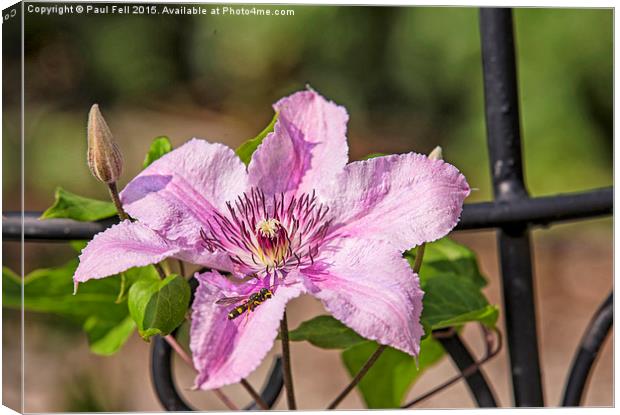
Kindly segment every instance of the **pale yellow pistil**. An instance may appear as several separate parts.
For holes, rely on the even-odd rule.
[[[270,218],[261,220],[256,225],[255,233],[258,249],[256,253],[261,262],[269,268],[274,268],[281,265],[287,254],[289,243],[286,230],[277,219]]]
[[[261,236],[273,239],[276,237],[278,231],[281,226],[280,222],[276,219],[271,218],[266,220],[264,219],[258,222],[256,226],[256,230],[261,233]]]

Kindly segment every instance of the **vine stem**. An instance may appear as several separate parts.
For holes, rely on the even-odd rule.
[[[179,356],[186,364],[196,371],[193,363],[191,358],[182,347],[176,340],[173,335],[166,335],[164,338],[166,341]]]
[[[182,277],[185,277],[185,267],[183,261],[179,260],[177,260],[178,265],[179,269],[179,272]]]
[[[246,379],[242,379],[240,382],[241,384],[252,397],[260,408],[263,410],[268,410],[270,409],[268,405],[267,404],[258,393]]]
[[[489,333],[485,332],[486,354],[484,358],[474,363],[461,371],[461,373],[453,377],[420,396],[405,404],[399,408],[403,409],[409,408],[447,388],[458,381],[466,378],[472,375],[485,363],[497,355],[502,347],[502,336],[498,329],[495,329]],[[493,351],[493,340],[490,335],[490,333],[495,333],[497,339],[496,342],[495,348]]]
[[[195,371],[197,372],[191,358],[182,347],[176,340],[173,335],[167,335],[163,337],[165,340],[185,363]],[[230,399],[230,398],[219,389],[213,389],[214,394],[221,400],[228,409],[233,410],[240,410]]]
[[[349,384],[332,402],[326,409],[335,409],[345,398],[358,384],[381,355],[387,346],[383,345],[380,345],[365,363],[359,371],[354,378]]]
[[[290,355],[289,342],[288,328],[286,310],[280,324],[280,332],[282,345],[283,363],[283,378],[285,389],[286,389],[288,406],[289,410],[293,410],[297,409],[294,392],[293,381],[292,376]]]
[[[382,354],[388,346],[383,345],[379,345],[375,351],[364,364],[349,384],[329,405],[326,409],[335,409],[359,383]],[[413,269],[414,273],[418,274],[421,267],[424,254],[425,244],[419,245],[417,249]]]
[[[423,258],[425,249],[425,244],[421,244],[418,248],[417,250],[413,268],[413,271],[417,274],[418,274],[421,268]]]

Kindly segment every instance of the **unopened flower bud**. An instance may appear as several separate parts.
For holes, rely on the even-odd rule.
[[[123,162],[121,153],[104,118],[101,113],[97,104],[94,104],[91,108],[89,113],[87,130],[88,146],[88,151],[87,156],[89,169],[96,178],[101,181],[108,184],[115,183],[121,175]]]
[[[441,160],[443,159],[442,148],[439,146],[435,147],[428,156],[430,160]]]

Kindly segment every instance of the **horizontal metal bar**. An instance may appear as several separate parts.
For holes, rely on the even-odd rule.
[[[491,228],[517,224],[525,224],[543,226],[558,222],[609,215],[613,213],[613,187],[609,187],[585,192],[533,198],[521,198],[508,201],[485,202],[465,205],[461,220],[455,229],[459,230]]]
[[[562,404],[562,406],[580,406],[585,388],[590,373],[603,343],[610,331],[613,323],[613,291],[606,299],[596,312],[584,334],[567,379]]]
[[[613,188],[609,187],[581,193],[515,200],[508,202],[485,202],[465,205],[457,230],[485,229],[504,226],[512,224],[549,225],[556,222],[580,219],[613,214]],[[60,241],[89,239],[118,221],[114,218],[96,222],[82,222],[66,219],[57,219],[39,220],[41,212],[24,212],[24,236],[26,241]],[[2,223],[3,229],[3,241],[21,241],[21,212],[8,212],[3,215]]]
[[[27,241],[58,241],[81,240],[89,240],[96,234],[104,230],[118,222],[117,217],[95,222],[84,222],[67,219],[54,219],[38,220],[43,212],[24,212],[24,239]],[[8,212],[3,214],[2,223],[2,232],[4,241],[20,241],[22,223],[21,212]]]

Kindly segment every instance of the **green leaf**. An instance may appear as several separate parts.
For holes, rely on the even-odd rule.
[[[190,299],[190,287],[185,279],[177,275],[171,275],[162,280],[147,275],[141,278],[131,286],[128,295],[128,304],[130,313],[137,325],[140,334],[145,340],[149,340],[154,334],[167,335],[180,325],[184,321]]]
[[[2,278],[2,303],[3,307],[21,309],[22,302],[21,295],[21,277],[9,268],[3,265]]]
[[[486,280],[480,273],[475,253],[466,247],[446,238],[426,244],[423,262],[420,271],[420,282],[425,295],[423,299],[423,309],[421,321],[424,326],[433,330],[446,327],[457,326],[470,322],[480,322],[489,327],[494,327],[498,317],[498,311],[497,307],[490,305],[481,290],[487,284]],[[416,249],[405,252],[404,256],[412,267],[415,261]]]
[[[375,153],[371,153],[361,158],[361,160],[367,160],[378,157],[386,156],[386,154],[385,153],[381,153],[377,152]]]
[[[443,347],[432,336],[422,340],[419,357],[419,370],[416,366],[415,359],[409,355],[388,346],[357,386],[368,408],[372,409],[391,408],[399,408],[405,396],[413,384],[425,370],[439,361],[444,355]],[[378,346],[377,342],[366,341],[342,352],[341,357],[351,377],[355,376],[367,360],[374,352]]]
[[[274,130],[274,127],[277,120],[278,114],[276,113],[266,128],[262,131],[255,137],[246,141],[242,144],[236,149],[236,153],[244,163],[244,164],[248,165],[254,152],[262,142],[265,137]]]
[[[458,325],[473,321],[479,321],[492,328],[496,322],[498,314],[496,308],[490,305],[478,287],[471,282],[447,273],[445,276],[428,279],[422,283],[422,288],[425,293],[423,303],[422,320],[434,330],[436,329]]]
[[[494,305],[487,304],[486,306],[472,311],[459,314],[459,315],[436,322],[431,326],[435,329],[450,327],[459,326],[469,322],[479,322],[491,329],[495,327],[499,314],[499,309]]]
[[[116,215],[116,209],[113,203],[82,197],[67,191],[58,186],[55,192],[55,203],[41,215],[40,219],[61,218],[73,219],[79,221],[94,221],[111,217]]]
[[[61,316],[74,323],[82,326],[88,337],[91,350],[95,353],[105,355],[113,354],[125,343],[135,328],[133,321],[130,317],[126,301],[118,301],[121,293],[121,277],[115,276],[81,283],[77,293],[73,295],[73,283],[72,278],[78,263],[77,258],[60,267],[36,270],[27,275],[23,280],[24,296],[23,308],[27,311],[49,313]],[[3,288],[2,299],[4,307],[21,309],[22,303],[21,295],[22,281],[20,277],[8,268],[3,267]],[[129,286],[140,277],[147,276],[158,276],[153,266],[133,268],[125,272],[125,287]]]
[[[326,349],[345,349],[366,341],[364,338],[331,316],[327,315],[322,315],[304,322],[297,328],[289,333],[289,339],[292,341],[307,341],[318,347]]]
[[[152,142],[148,152],[143,163],[143,168],[147,167],[156,160],[172,150],[172,145],[168,137],[164,136],[160,136],[155,138]]]
[[[106,315],[114,316],[126,314],[126,305],[118,305],[114,303],[120,287],[120,281],[116,276],[98,280],[92,280],[81,284],[77,294],[73,295],[73,284],[72,277],[78,265],[77,259],[73,259],[62,266],[54,268],[38,269],[25,276],[23,283],[24,287],[24,299],[23,306],[28,311],[53,313],[67,317],[73,321],[82,322],[91,315]],[[5,268],[3,272],[3,287],[7,288],[3,293],[3,307],[19,308],[21,304],[21,278]]]
[[[481,274],[478,266],[476,254],[465,246],[457,243],[446,237],[434,242],[426,244],[424,254],[420,275],[421,280],[427,280],[431,278],[448,274],[454,275],[469,280],[477,286],[481,288],[487,285],[485,277]],[[415,259],[416,249],[406,251],[404,255],[413,268]]]
[[[93,353],[106,356],[116,353],[120,348],[129,338],[136,328],[135,323],[132,318],[128,315],[120,321],[115,321],[94,315],[85,320],[83,328],[88,337],[90,349]]]
[[[127,296],[129,288],[136,282],[140,279],[143,278],[159,279],[159,274],[154,266],[150,265],[143,267],[135,267],[125,271],[119,274],[121,283],[118,295],[116,302],[120,302],[125,300]]]
[[[74,241],[69,241],[69,244],[76,252],[81,253],[82,250],[86,247],[89,242],[88,240],[72,240]]]

